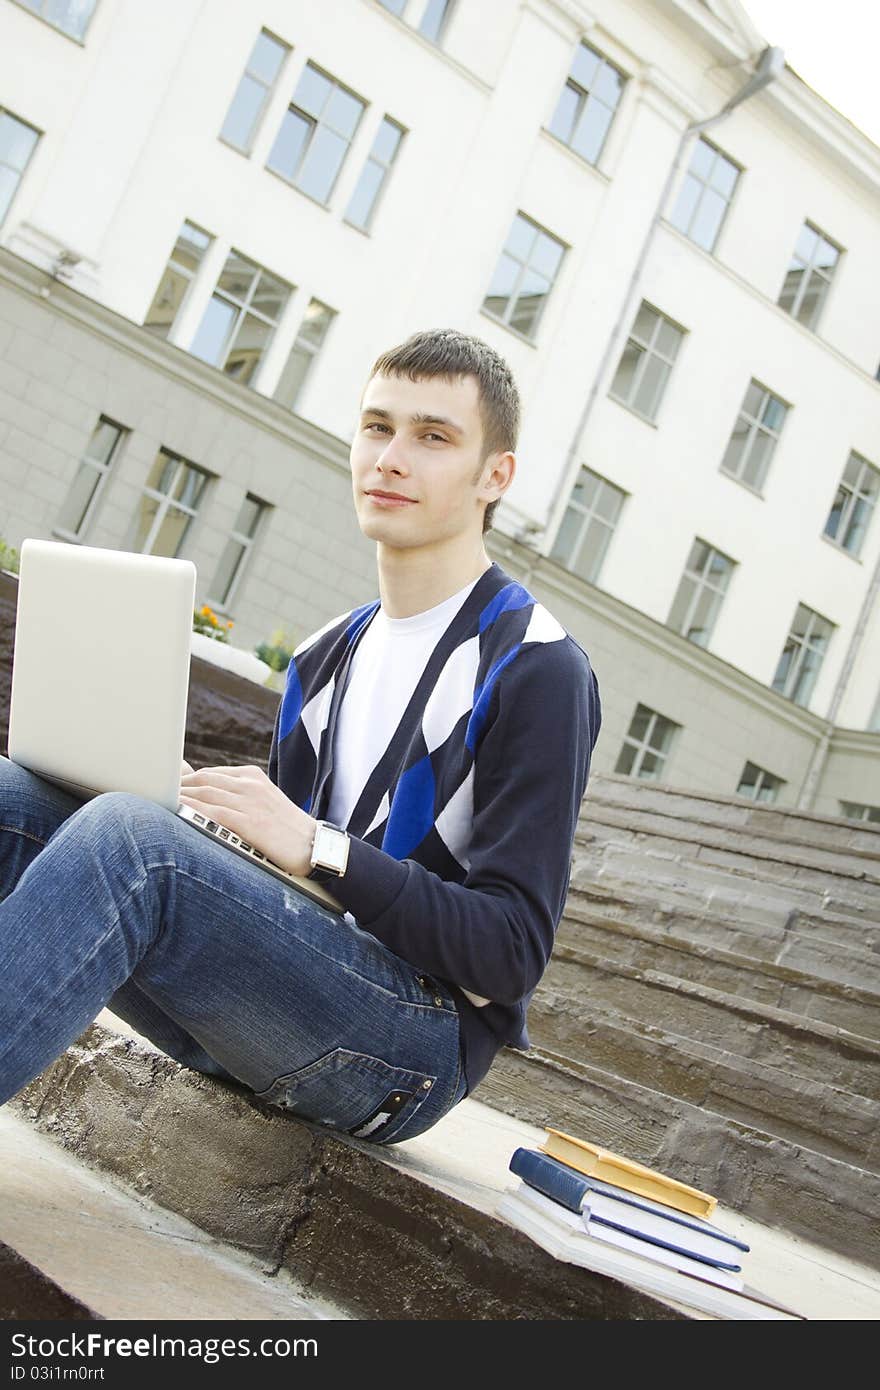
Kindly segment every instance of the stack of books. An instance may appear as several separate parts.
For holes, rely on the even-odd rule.
[[[555,1256],[616,1277],[699,1310],[725,1318],[796,1319],[801,1315],[748,1287],[743,1279],[742,1258],[749,1250],[748,1244],[722,1231],[709,1220],[718,1202],[715,1197],[579,1138],[548,1127],[544,1144],[538,1149],[516,1148],[508,1166],[521,1182],[504,1196],[497,1211]]]

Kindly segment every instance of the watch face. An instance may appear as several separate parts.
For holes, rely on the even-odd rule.
[[[346,836],[343,832],[326,827],[320,826],[316,836],[314,856],[322,865],[336,870],[341,873],[346,866],[348,845]]]

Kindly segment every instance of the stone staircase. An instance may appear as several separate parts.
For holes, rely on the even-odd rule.
[[[712,1191],[727,1205],[871,1263],[880,1265],[880,828],[635,782],[620,777],[592,778],[576,837],[570,890],[554,956],[530,1008],[531,1054],[505,1049],[479,1091],[480,1098],[534,1122],[569,1130]]]

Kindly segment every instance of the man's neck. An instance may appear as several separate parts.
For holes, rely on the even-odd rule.
[[[492,565],[481,540],[447,550],[428,547],[417,549],[401,549],[379,544],[377,548],[377,560],[381,605],[387,616],[392,619],[407,618],[435,607],[480,577]]]

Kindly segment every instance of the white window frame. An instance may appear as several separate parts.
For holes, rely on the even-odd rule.
[[[77,471],[66,494],[60,510],[64,511],[77,480],[84,469],[91,469],[95,475],[88,501],[78,530],[72,531],[60,525],[53,526],[53,534],[73,543],[81,543],[88,532],[94,518],[108,479],[121,450],[123,441],[129,432],[124,426],[104,415],[100,415],[97,426],[93,430],[88,444],[78,463]],[[89,457],[89,449],[102,424],[116,430],[116,436],[106,460],[102,461]]]
[[[349,201],[343,221],[362,233],[369,234],[375,216],[388,184],[391,171],[396,161],[407,134],[407,129],[397,120],[385,113],[376,132],[372,145]],[[364,221],[360,222],[354,220],[350,214],[350,210],[363,180],[370,165],[374,165],[384,170],[381,179],[374,193]],[[399,133],[398,141],[389,159],[384,159],[375,152],[382,131],[385,125],[393,126]]]
[[[737,481],[759,495],[766,481],[775,452],[791,406],[760,382],[752,378],[748,385],[719,469],[724,475]],[[754,482],[745,477],[757,436],[767,437],[772,441],[763,462],[760,474]],[[747,438],[741,451],[737,470],[724,465],[737,428],[741,420],[747,422],[748,427]],[[767,424],[763,418],[770,402],[775,402],[783,411],[782,422],[777,429]],[[747,408],[748,395],[753,386],[763,392],[758,412],[753,414]]]
[[[246,492],[243,505],[249,501],[256,504],[257,511],[252,530],[249,534],[232,527],[225,543],[212,582],[212,590],[227,546],[231,542],[240,545],[240,554],[233,571],[225,596],[208,594],[207,602],[218,612],[228,612],[230,605],[237,595],[255,543],[262,535],[272,508],[271,504],[252,493]],[[239,517],[242,510],[240,506]]]
[[[779,792],[785,784],[785,780],[753,763],[747,759],[739,780],[736,794],[757,803],[770,804],[774,803]],[[743,785],[750,770],[754,774],[753,781],[753,791],[743,790]],[[765,788],[768,794],[764,795]]]
[[[568,249],[567,245],[541,224],[517,209],[499,256],[493,275],[493,280],[502,255],[519,264],[519,270],[508,298],[507,305],[502,315],[487,306],[487,302],[491,296],[491,283],[482,303],[482,312],[493,321],[502,325],[522,340],[534,345],[548,302],[555,287]],[[524,260],[508,248],[517,219],[533,228],[536,234],[532,244],[532,250],[538,244],[538,236],[544,236],[557,245],[561,252],[553,277],[543,298],[536,317],[527,332],[513,324],[512,319],[519,300],[519,291],[531,266],[530,259]],[[546,279],[544,272],[536,272]]]
[[[799,603],[788,632],[772,683],[772,688],[801,707],[807,708],[811,698],[835,630],[835,625],[804,603]],[[805,689],[800,688],[808,651],[818,656],[818,661],[812,670],[807,671],[807,681]],[[779,674],[789,643],[797,650],[789,664],[783,680],[779,682]],[[802,609],[808,616],[805,633],[801,638],[794,632],[798,622],[798,615]],[[820,623],[828,627],[827,634],[819,634],[819,640],[824,640],[824,648],[813,645],[814,635]]]
[[[324,99],[321,114],[315,115],[297,104],[295,90],[293,98],[287,105],[284,115],[291,110],[311,127],[310,133],[304,142],[294,171],[290,174],[276,167],[271,161],[274,143],[266,162],[267,169],[306,197],[323,207],[328,207],[368,106],[367,101],[349,86],[312,61],[308,61],[301,72],[297,87],[306,70],[311,69],[331,85]],[[300,185],[298,178],[308,157],[318,131],[324,126],[347,145],[324,200]],[[335,89],[341,90],[360,104],[361,109],[353,131],[348,135],[332,126],[324,115],[331,100]]]
[[[628,79],[627,74],[596,47],[582,39],[578,46],[561,93],[557,100],[551,120],[546,128],[548,133],[590,167],[597,167],[604,151],[616,116],[622,102]],[[600,106],[609,113],[609,121],[594,159],[590,160],[573,145],[575,135],[591,104]],[[569,138],[565,139],[553,129],[566,91],[569,87],[576,94],[578,103]],[[574,65],[580,48],[584,48],[600,61],[593,79],[593,87],[587,88],[573,75]],[[617,103],[612,107],[592,89],[598,85],[598,79],[604,67],[611,69],[621,80],[620,92]]]
[[[324,302],[313,297],[310,301],[294,342],[272,397],[287,409],[296,412],[317,357],[323,349],[338,313]],[[308,359],[292,404],[283,399],[280,394],[290,362],[295,354]],[[303,334],[303,326],[307,322],[308,310],[317,304],[329,314],[320,341],[316,343]]]
[[[223,122],[218,138],[231,148],[246,155],[251,153],[258,132],[273,93],[276,89],[292,49],[275,34],[263,26],[253,45],[246,65],[237,85]],[[240,144],[223,132],[236,101],[246,78],[263,90],[262,100],[254,116],[252,125],[245,143]],[[282,50],[277,72],[269,84],[259,73],[250,71],[258,42],[263,36]]]
[[[685,567],[670,609],[668,625],[673,627],[673,615],[685,585],[690,584],[692,592],[686,607],[683,620],[672,629],[696,645],[707,649],[736,564],[733,559],[700,537],[696,537],[691,546]],[[707,618],[705,640],[700,640],[689,632],[698,607],[705,591],[711,593],[714,599]],[[720,586],[712,582],[708,577],[715,555],[727,564],[723,582]],[[706,550],[702,571],[690,568],[696,546],[705,546]]]
[[[700,136],[696,142],[688,169],[685,174],[669,218],[671,225],[708,254],[714,254],[735,194],[743,168],[716,145],[704,136]],[[705,199],[711,192],[723,201],[724,209],[710,246],[706,246],[692,234]],[[698,197],[687,219],[677,220],[677,213],[685,194],[689,179],[700,186]],[[728,194],[713,184],[712,179],[719,161],[735,171],[733,186]],[[714,155],[708,173],[704,175],[693,169],[694,156],[702,144]]]
[[[155,337],[162,337],[166,341],[170,340],[176,327],[180,322],[185,308],[191,296],[193,285],[201,271],[205,256],[209,253],[214,237],[204,229],[186,218],[175,239],[174,245],[164,268],[158,285],[145,317],[143,327]],[[163,335],[157,328],[149,324],[147,320],[165,279],[172,272],[188,282],[174,318]],[[207,245],[201,250],[199,265],[193,270],[175,259],[179,243],[184,231],[188,227],[207,239]]]
[[[823,534],[832,544],[854,558],[859,557],[870,526],[880,486],[880,470],[861,455],[852,449],[837,490]],[[847,543],[853,528],[853,514],[859,501],[866,502],[867,517],[856,547],[850,547]],[[833,533],[829,530],[838,498],[842,492],[846,494],[840,513],[836,529]],[[846,473],[853,462],[859,466],[855,484],[846,482]],[[866,491],[866,480],[874,474],[874,492]]]
[[[609,389],[609,396],[648,423],[655,424],[675,364],[678,359],[687,330],[670,318],[648,301],[643,300],[639,306]],[[651,412],[646,411],[635,404],[649,362],[652,357],[659,359],[668,369],[660,382],[651,405]],[[627,350],[632,343],[641,351],[626,397],[615,391],[614,386]],[[680,334],[675,352],[671,357],[656,345],[664,322]],[[655,317],[649,340],[639,336],[635,326],[643,309],[649,310]]]
[[[182,512],[188,519],[175,552],[175,557],[179,555],[188,536],[214,475],[171,450],[161,447],[156,453],[174,461],[178,465],[171,479],[167,494],[145,485],[141,488],[141,498],[148,497],[157,501],[159,505],[144,544],[137,553],[153,554],[153,546],[169,509]],[[183,468],[203,476],[205,482],[200,492],[198,503],[194,508],[172,497]],[[136,536],[139,519],[136,515],[133,531]]]
[[[810,331],[816,331],[836,272],[844,249],[813,223],[806,219],[801,230],[808,229],[817,239],[808,261],[798,254],[796,245],[789,262],[777,302],[780,308]],[[806,322],[798,315],[809,288],[812,284],[814,275],[824,287],[815,303],[810,321]],[[783,303],[787,278],[797,265],[804,271],[790,308]],[[820,241],[836,252],[835,262],[829,271],[815,264]]]
[[[250,315],[269,326],[271,331],[258,360],[247,381],[242,383],[252,388],[269,352],[275,334],[296,287],[232,247],[229,252],[204,310],[201,321],[195,330],[190,347],[192,352],[211,302],[216,299],[232,306],[237,312],[228,330],[219,355],[219,360],[215,363],[199,357],[199,359],[225,373],[229,357],[234,348],[239,330],[246,316]],[[279,319],[273,319],[252,305],[260,284],[260,277],[264,274],[286,289],[287,293],[279,312]],[[243,262],[258,273],[254,276],[244,299],[239,299],[229,290],[220,288],[221,279],[233,257]]]
[[[677,734],[681,726],[639,702],[633,714],[627,733],[624,737],[615,768],[615,773],[626,748],[630,747],[636,750],[635,757],[629,772],[617,774],[645,780],[659,781],[664,771]],[[631,732],[633,724],[639,714],[642,710],[650,716],[644,737],[640,740],[634,737]],[[655,770],[643,774],[642,769],[646,757],[649,753],[657,758],[657,766]],[[666,742],[660,746],[651,744],[651,740],[658,728],[658,723],[666,726],[661,731],[661,736]]]
[[[840,799],[841,814],[845,819],[868,823],[880,823],[880,806],[851,802]]]
[[[570,496],[549,558],[563,564],[566,569],[593,584],[597,582],[612,537],[615,531],[628,495],[622,488],[582,464],[578,478]],[[582,570],[575,570],[575,566],[588,533],[593,524],[598,525],[603,532],[601,545],[594,550],[594,561],[591,565],[589,575],[584,575]],[[580,528],[566,555],[557,547],[565,521],[569,514],[577,514],[581,519]],[[592,502],[586,505],[575,499],[574,494],[577,483],[584,475],[599,482]],[[611,500],[617,504],[614,517],[611,521],[596,510],[601,497],[605,491],[613,494]]]
[[[2,227],[14,203],[25,174],[40,141],[42,133],[39,129],[23,119],[7,107],[0,105],[0,116],[6,116],[16,124],[33,133],[36,137],[23,166],[19,168],[5,160],[0,160],[0,166],[11,171],[17,178],[6,208],[0,208],[0,227]]]

